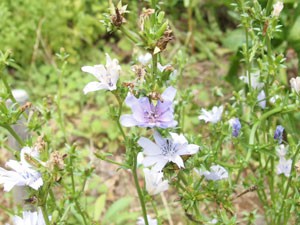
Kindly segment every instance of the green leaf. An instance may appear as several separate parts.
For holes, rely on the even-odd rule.
[[[102,194],[102,195],[98,197],[95,203],[94,215],[94,219],[95,221],[99,221],[102,213],[105,206],[106,200],[106,194]]]
[[[106,213],[105,217],[104,217],[103,221],[104,225],[106,223],[113,224],[113,220],[114,222],[116,218],[116,215],[119,215],[123,210],[129,206],[133,199],[132,197],[125,197],[118,200],[112,204]]]
[[[243,30],[242,29],[238,29],[236,30],[235,30],[228,32],[222,40],[222,42],[223,46],[233,51],[237,51],[240,46],[245,42],[245,35]]]
[[[300,16],[298,16],[295,22],[291,28],[289,34],[288,38],[289,42],[293,47],[294,48],[295,48],[297,52],[300,52]]]

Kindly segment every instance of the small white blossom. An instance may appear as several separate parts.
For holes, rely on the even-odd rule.
[[[174,133],[170,133],[172,138],[162,138],[160,134],[156,131],[154,131],[154,135],[155,143],[150,140],[146,138],[142,137],[138,140],[138,144],[143,148],[143,152],[145,157],[142,164],[146,167],[153,166],[153,171],[161,171],[165,166],[168,162],[172,162],[176,164],[180,168],[184,167],[183,159],[182,161],[181,155],[191,155],[197,153],[199,150],[199,145],[189,144],[185,137],[181,133],[181,135]]]
[[[168,182],[167,180],[163,180],[163,173],[159,171],[149,170],[148,168],[144,168],[144,173],[145,177],[146,187],[147,192],[151,195],[155,195],[165,191],[168,190],[169,186]]]
[[[280,158],[279,163],[277,166],[277,173],[278,175],[283,174],[287,177],[291,176],[290,175],[292,163],[292,160],[291,159],[287,160],[284,158]]]
[[[214,106],[211,111],[208,111],[204,109],[201,110],[201,115],[197,118],[200,120],[204,120],[207,124],[207,122],[216,123],[221,120],[222,115],[223,111],[223,107],[222,105],[218,107]]]
[[[142,163],[144,159],[144,155],[143,152],[139,152],[137,155],[137,166],[139,166],[143,164],[144,163]]]
[[[85,66],[80,69],[84,72],[85,72],[89,73],[96,77],[99,81],[91,82],[86,85],[83,90],[84,94],[95,91],[104,89],[105,90],[109,90],[111,91],[117,89],[116,84],[118,80],[120,71],[121,71],[121,68],[118,63],[117,59],[115,59],[111,60],[110,56],[106,53],[106,66],[102,65],[103,64],[92,66]]]
[[[300,77],[295,77],[297,78],[291,78],[290,83],[292,90],[293,90],[298,94],[300,94]]]
[[[148,65],[152,59],[152,55],[149,53],[144,54],[146,55],[141,55],[138,57],[138,61],[144,66]]]
[[[15,160],[9,160],[5,165],[13,170],[7,170],[3,168],[0,167],[0,184],[4,184],[4,191],[8,192],[9,191],[15,186],[28,186],[36,190],[37,190],[43,185],[43,181],[40,173],[34,169],[32,165],[29,164],[26,160],[25,154],[26,155],[27,155],[34,158],[38,156],[38,152],[35,150],[28,147],[24,147],[21,151],[20,156],[21,156],[21,160],[20,162]]]
[[[157,225],[158,223],[156,219],[152,219],[151,217],[147,215],[148,224],[151,225]],[[145,225],[145,222],[143,217],[139,217],[137,221],[137,224],[135,225]]]
[[[24,211],[23,213],[23,217],[15,216],[13,218],[14,225],[44,225],[46,224],[44,220],[43,215],[40,209],[36,212]]]
[[[263,110],[266,106],[266,96],[264,90],[260,91],[260,92],[257,97],[258,104]]]
[[[228,178],[228,174],[227,170],[223,167],[218,165],[214,165],[210,167],[210,171],[195,170],[200,176],[204,175],[207,180],[211,180],[215,181],[219,180],[226,179]]]
[[[279,95],[276,95],[270,98],[270,103],[275,104],[278,99],[281,99]]]
[[[279,158],[284,158],[285,157],[287,153],[288,147],[286,147],[282,144],[278,146],[276,150],[276,152]]]
[[[251,87],[255,89],[262,89],[260,88],[264,87],[264,83],[260,82],[260,75],[259,71],[258,71],[251,73],[250,76]],[[245,83],[249,85],[249,80],[248,76],[241,76],[240,79],[245,82]]]
[[[217,224],[218,222],[219,221],[215,218],[213,219],[208,223],[211,224]]]
[[[277,2],[273,5],[273,9],[272,16],[277,17],[279,16],[281,11],[282,11],[283,7],[284,7],[283,2],[279,1]]]

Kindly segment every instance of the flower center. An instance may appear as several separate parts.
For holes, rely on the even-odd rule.
[[[157,118],[159,118],[159,114],[158,116],[156,112],[151,110],[151,111],[144,110],[144,118],[148,120],[149,122],[154,123],[156,122]]]
[[[167,156],[171,156],[173,155],[178,151],[177,144],[175,144],[171,141],[173,140],[167,139],[166,138],[165,144],[161,146],[162,155]]]

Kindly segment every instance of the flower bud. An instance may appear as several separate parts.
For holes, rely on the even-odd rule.
[[[290,80],[290,84],[293,91],[294,90],[298,95],[300,92],[300,77],[295,77],[297,78],[293,78]]]
[[[284,6],[282,2],[280,1],[279,1],[273,5],[273,9],[272,16],[277,17],[281,14],[280,13],[282,10]]]

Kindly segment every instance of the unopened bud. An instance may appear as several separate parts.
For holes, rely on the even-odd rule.
[[[282,2],[280,1],[279,1],[273,5],[273,9],[272,16],[277,17],[281,14],[280,13],[282,10],[284,6]]]
[[[298,94],[300,94],[300,77],[295,77],[297,78],[292,78],[290,81],[291,88]]]

